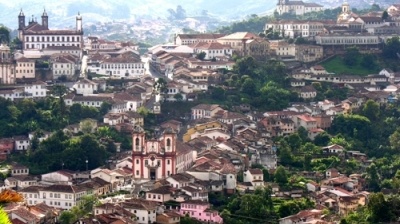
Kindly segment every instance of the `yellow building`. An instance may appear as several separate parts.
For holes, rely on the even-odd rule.
[[[219,121],[215,120],[215,121],[208,122],[203,124],[197,124],[197,125],[193,127],[188,129],[186,133],[184,134],[183,139],[184,142],[187,142],[191,140],[191,136],[197,132],[203,132],[207,129],[217,129],[217,128],[221,129],[226,130],[226,125]]]

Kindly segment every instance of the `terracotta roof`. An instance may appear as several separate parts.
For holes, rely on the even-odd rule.
[[[219,38],[219,40],[246,40],[251,39],[258,38],[260,37],[255,34],[247,32],[237,32],[232,34]]]
[[[169,186],[162,186],[160,187],[146,192],[147,195],[147,193],[158,194],[171,194],[173,191],[175,189]]]
[[[85,190],[77,186],[65,185],[50,185],[40,190],[43,191],[59,192],[66,193],[72,193],[81,192]]]
[[[82,50],[79,47],[75,46],[48,46],[44,49],[47,50],[45,49],[50,50]]]
[[[180,204],[187,204],[202,205],[210,205],[208,202],[199,200],[187,200],[189,201],[185,201]]]
[[[152,210],[155,210],[158,204],[155,202],[149,201],[142,199],[132,199],[122,203],[121,205],[123,208],[134,209]]]
[[[217,39],[226,35],[222,34],[178,34],[178,37],[181,39]]]
[[[184,173],[178,173],[173,175],[172,175],[168,178],[171,178],[179,182],[190,182],[193,178],[194,180],[194,177],[188,174]]]
[[[312,67],[314,70],[324,70],[326,69],[322,66],[320,65],[316,65]]]
[[[194,48],[194,49],[211,50],[219,50],[230,49],[232,48],[228,45],[224,45],[220,43],[216,42],[199,42],[190,46]]]
[[[313,86],[309,85],[310,86],[303,86],[300,91],[303,93],[317,92],[316,91],[316,90]]]
[[[34,222],[38,221],[37,217],[26,209],[21,207],[15,210],[10,211],[10,213],[14,213],[14,214],[28,222],[30,222],[34,220]]]
[[[160,215],[168,217],[175,217],[173,218],[180,217],[181,217],[180,214],[177,213],[172,211],[166,211],[162,214]]]
[[[15,61],[20,62],[34,62],[34,60],[23,57],[19,58]]]
[[[297,118],[303,120],[307,122],[316,122],[316,120],[312,117],[308,115],[300,115],[296,117],[299,117]]]
[[[202,190],[195,188],[194,188],[190,186],[187,186],[180,188],[185,191],[193,193],[196,192],[201,192]]]
[[[381,17],[369,16],[360,16],[359,18],[365,22],[368,23],[372,22],[376,23],[377,22],[381,22],[383,21]]]
[[[262,175],[263,173],[263,171],[262,170],[257,168],[258,169],[249,169],[249,172],[254,175]]]
[[[234,164],[229,163],[225,163],[220,171],[223,174],[236,174],[237,172],[234,166],[232,165]]]
[[[31,186],[24,188],[18,191],[23,193],[25,192],[28,193],[38,193],[40,189],[41,190],[45,188],[46,187],[38,186]]]

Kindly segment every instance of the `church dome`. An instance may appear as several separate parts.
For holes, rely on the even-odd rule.
[[[6,45],[4,44],[0,44],[0,51],[10,51],[10,48]]]

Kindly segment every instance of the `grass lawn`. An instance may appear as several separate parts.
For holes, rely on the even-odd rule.
[[[362,57],[358,58],[358,62],[357,65],[350,67],[344,64],[343,61],[342,57],[338,56],[335,57],[322,63],[322,65],[328,72],[337,74],[338,75],[343,75],[341,74],[350,75],[358,75],[363,76],[371,74],[377,74],[380,70],[379,68],[373,69],[369,69],[365,68],[360,64],[361,58]]]

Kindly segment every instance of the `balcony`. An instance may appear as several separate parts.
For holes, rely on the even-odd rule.
[[[144,165],[147,166],[145,167],[152,169],[160,167],[160,163],[155,162],[151,162]]]

